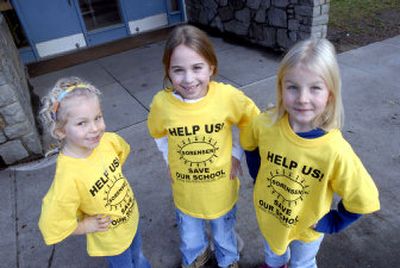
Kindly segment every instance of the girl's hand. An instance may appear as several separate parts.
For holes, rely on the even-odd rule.
[[[238,175],[243,175],[243,171],[241,165],[240,160],[234,157],[232,157],[231,165],[231,169],[230,178],[231,180],[235,179]]]
[[[78,227],[76,229],[73,233],[73,234],[77,235],[90,233],[95,232],[103,232],[107,231],[110,223],[111,223],[111,219],[110,216],[106,216],[102,215],[98,214],[100,215],[89,216],[85,216],[83,220],[78,223]]]

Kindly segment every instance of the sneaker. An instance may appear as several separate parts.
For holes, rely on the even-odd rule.
[[[239,268],[239,266],[238,262],[235,262],[231,264],[227,267],[230,268]]]
[[[270,266],[268,266],[270,265],[263,263],[265,264],[260,265],[259,268],[274,268]],[[288,268],[287,264],[283,265],[276,268]]]
[[[187,266],[183,265],[182,264],[182,268],[200,268],[204,266],[210,258],[212,254],[210,247],[207,247],[205,251],[194,260],[194,262]]]
[[[238,252],[241,253],[244,247],[244,242],[242,238],[241,238],[237,232],[236,231],[237,242]]]

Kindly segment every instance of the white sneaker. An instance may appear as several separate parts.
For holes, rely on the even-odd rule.
[[[237,245],[239,253],[241,253],[244,247],[244,242],[243,240],[237,232],[235,231],[237,239]]]

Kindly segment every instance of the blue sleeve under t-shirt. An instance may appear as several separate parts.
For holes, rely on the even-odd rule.
[[[346,210],[343,204],[341,199],[336,210],[331,210],[320,219],[316,225],[315,230],[319,232],[331,234],[336,233],[342,230],[357,220],[363,215],[360,214],[352,213]],[[259,153],[259,147],[252,151],[245,151],[246,160],[249,172],[255,183],[256,178],[261,164],[261,159]],[[307,132],[303,132],[295,133],[299,136],[306,139],[311,139],[320,137],[324,135],[325,131],[319,128],[317,128]]]

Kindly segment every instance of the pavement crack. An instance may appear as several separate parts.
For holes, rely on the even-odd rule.
[[[46,267],[50,268],[52,267],[52,263],[55,252],[55,245],[53,245],[52,248],[52,250],[48,260],[48,266]]]
[[[17,213],[18,209],[17,196],[17,188],[16,175],[16,171],[14,171],[12,170],[10,175],[12,176],[12,184],[14,196],[14,201],[15,199],[14,205],[15,228],[15,234],[16,252],[16,267],[18,268],[20,267],[19,262],[19,254],[20,256],[19,247],[19,241],[18,222],[18,217]]]
[[[107,69],[102,66],[102,67],[105,71],[106,72],[115,80],[115,84],[116,83],[122,87],[127,93],[129,95],[135,100],[137,101],[140,106],[148,112],[149,112],[149,108],[143,103],[132,93],[126,88],[116,76]]]

